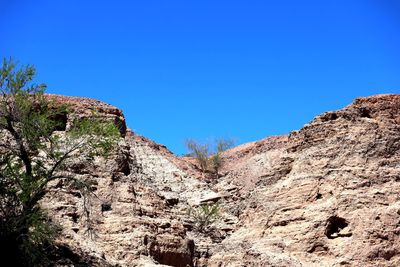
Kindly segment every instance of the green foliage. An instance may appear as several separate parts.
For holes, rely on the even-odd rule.
[[[119,132],[116,126],[111,122],[104,121],[96,117],[75,122],[69,131],[62,133],[55,131],[61,127],[62,122],[58,118],[68,112],[68,106],[57,107],[56,103],[52,103],[44,94],[46,86],[42,84],[37,85],[32,83],[36,71],[34,67],[29,65],[20,68],[11,60],[5,60],[0,71],[0,135],[1,139],[0,146],[0,250],[11,259],[17,260],[15,265],[38,266],[46,265],[47,248],[51,246],[58,229],[52,223],[38,204],[47,191],[47,186],[50,181],[61,179],[65,180],[67,186],[73,186],[80,190],[85,200],[91,192],[90,182],[78,180],[68,172],[68,167],[73,158],[81,160],[95,156],[109,154],[119,138]]]
[[[208,159],[210,154],[209,149],[209,145],[207,144],[200,144],[193,140],[188,140],[187,142],[186,140],[186,145],[192,157],[195,157],[202,171],[206,171],[208,168]]]
[[[188,148],[190,155],[196,159],[202,171],[205,172],[209,171],[218,177],[220,168],[222,167],[223,161],[221,155],[221,153],[230,148],[234,145],[233,140],[227,139],[216,139],[214,142],[214,146],[207,144],[202,144],[195,141],[191,140],[186,141],[186,147]],[[210,149],[211,146],[214,149]]]
[[[202,232],[210,225],[220,218],[220,207],[219,203],[208,204],[207,202],[207,204],[203,204],[195,208],[191,207],[188,210],[188,216],[194,221],[196,229],[201,232]]]
[[[53,245],[53,238],[61,231],[60,227],[52,222],[44,212],[43,210],[38,209],[30,213],[26,224],[29,225],[29,229],[26,238],[22,238],[22,241],[20,247],[23,263],[25,265],[41,266],[45,266],[49,264],[48,257],[48,253],[47,249]]]
[[[221,157],[221,153],[230,148],[234,145],[234,144],[233,140],[227,139],[218,139],[215,141],[216,145],[216,152],[212,155],[210,159],[211,163],[211,167],[214,174],[217,176],[219,175],[219,171],[222,166],[223,162],[222,158]]]
[[[98,118],[85,118],[85,119],[75,122],[73,127],[68,133],[70,137],[79,139],[80,138],[85,137],[86,145],[91,146],[89,147],[93,148],[92,155],[108,155],[111,151],[117,139],[120,135],[119,129],[115,125],[113,122],[107,121],[103,121]]]

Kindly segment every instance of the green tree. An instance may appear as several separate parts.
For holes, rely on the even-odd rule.
[[[68,107],[53,103],[44,94],[46,86],[42,84],[34,84],[35,68],[30,65],[18,67],[12,59],[4,59],[0,72],[0,171],[0,253],[5,256],[1,261],[14,260],[14,266],[46,266],[47,252],[57,231],[57,227],[53,224],[39,204],[40,200],[46,195],[48,185],[51,181],[63,179],[66,188],[74,187],[79,189],[85,200],[91,193],[90,181],[83,181],[75,178],[67,169],[73,158],[77,160],[89,159],[96,155],[105,155],[112,149],[119,136],[119,130],[112,122],[104,121],[95,117],[76,121],[68,131],[56,131],[62,127],[62,122],[56,118],[68,114]]]

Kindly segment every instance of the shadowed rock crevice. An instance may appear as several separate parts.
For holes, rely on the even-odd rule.
[[[51,119],[56,122],[56,124],[54,130],[57,131],[65,131],[67,126],[68,119],[67,115],[68,116],[67,112],[62,112],[64,113],[59,113],[54,115],[49,119]]]
[[[317,242],[313,244],[312,245],[307,251],[307,252],[312,253],[319,253],[323,254],[328,252],[329,250],[329,249],[325,244],[318,242]]]
[[[55,264],[50,266],[64,266],[85,267],[89,266],[104,267],[110,267],[114,265],[108,263],[104,258],[94,256],[84,252],[80,250],[78,251],[74,251],[69,247],[65,245],[59,245],[51,249],[52,251],[51,255],[52,255],[51,259]]]
[[[340,232],[348,226],[348,222],[343,218],[335,216],[331,216],[327,221],[326,230],[325,229],[325,234],[329,239],[333,239],[342,236],[351,236],[351,233],[344,234]]]
[[[151,238],[146,240],[145,245],[147,245],[147,249],[150,256],[156,261],[161,264],[177,267],[181,267],[194,266],[193,263],[194,250],[195,248],[193,240],[185,239],[178,237],[170,236],[165,237]]]

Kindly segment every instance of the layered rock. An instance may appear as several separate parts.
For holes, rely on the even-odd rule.
[[[74,255],[82,255],[87,264],[93,266],[149,266],[161,264],[173,266],[400,266],[400,197],[400,95],[381,95],[367,98],[359,98],[342,110],[322,114],[300,130],[284,136],[271,137],[231,149],[223,154],[222,177],[210,182],[205,179],[192,159],[176,157],[163,146],[123,129],[118,147],[108,159],[98,157],[91,165],[76,167],[75,176],[94,179],[97,198],[91,199],[91,237],[85,233],[88,223],[84,216],[83,201],[79,194],[63,191],[62,184],[54,184],[42,204],[64,229],[58,246],[67,248]],[[72,104],[67,119],[67,124],[80,116],[90,116],[95,109],[96,115],[113,120],[119,125],[125,125],[122,111],[94,100],[53,96],[56,100]],[[221,208],[220,219],[205,231],[199,232],[194,228],[192,218],[186,214],[188,208],[207,202],[218,202]],[[74,257],[66,257],[63,264],[74,261]]]
[[[58,107],[62,105],[66,108],[67,112],[64,113],[64,117],[61,113],[57,119],[63,121],[65,125],[65,129],[68,130],[75,120],[79,120],[83,118],[100,117],[106,120],[114,122],[119,129],[123,138],[126,133],[127,128],[124,116],[121,110],[103,102],[94,99],[78,97],[72,97],[50,94],[45,94],[46,98],[51,102],[49,103]]]
[[[42,203],[56,222],[64,229],[57,243],[61,251],[69,251],[60,262],[59,265],[84,263],[95,266],[125,266],[150,265],[158,263],[176,266],[193,266],[194,258],[194,241],[187,236],[183,222],[189,202],[200,198],[205,194],[212,192],[207,184],[194,177],[190,177],[173,162],[178,162],[182,165],[188,164],[178,159],[164,147],[128,131],[121,132],[121,138],[115,150],[108,158],[96,157],[93,162],[82,164],[76,163],[71,169],[75,177],[94,181],[94,190],[95,196],[85,200],[78,191],[64,190],[62,181],[52,184],[48,193]],[[67,104],[69,110],[66,116],[66,129],[77,119],[91,116],[94,112],[96,117],[114,121],[120,126],[119,122],[125,122],[121,111],[109,105],[94,100],[56,96],[48,96],[57,103]],[[90,210],[90,222],[85,215],[88,206]],[[82,259],[78,259],[77,255],[82,255]]]
[[[398,193],[400,189],[400,124],[400,95],[383,95],[373,97],[356,99],[351,105],[339,111],[322,114],[313,120],[310,124],[286,137],[263,141],[261,145],[253,144],[252,149],[262,147],[239,161],[228,169],[227,179],[232,174],[234,179],[246,178],[248,172],[252,177],[255,170],[259,170],[254,189],[245,201],[246,205],[245,211],[240,217],[240,224],[233,234],[222,243],[223,247],[212,256],[209,262],[210,266],[306,266],[397,266],[400,262],[399,252],[400,204]],[[230,153],[237,155],[236,151],[226,153],[231,157]]]

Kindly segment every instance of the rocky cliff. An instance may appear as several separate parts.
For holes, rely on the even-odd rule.
[[[359,98],[342,110],[322,114],[301,129],[284,136],[271,137],[228,150],[223,155],[224,166],[218,179],[206,179],[192,159],[175,157],[165,146],[159,145],[126,129],[125,121],[120,110],[95,100],[51,96],[55,99],[72,103],[73,109],[65,118],[67,124],[77,116],[96,114],[115,121],[121,127],[121,136],[118,146],[109,158],[99,157],[89,164],[75,166],[72,170],[77,177],[94,179],[96,198],[91,199],[91,232],[85,231],[87,222],[83,214],[83,201],[78,193],[64,191],[60,183],[53,184],[42,204],[64,229],[58,241],[62,258],[56,263],[60,266],[160,266],[400,266],[400,95],[379,95],[374,97]],[[220,202],[220,218],[202,233],[193,228],[193,219],[187,215],[187,209],[204,202]]]

